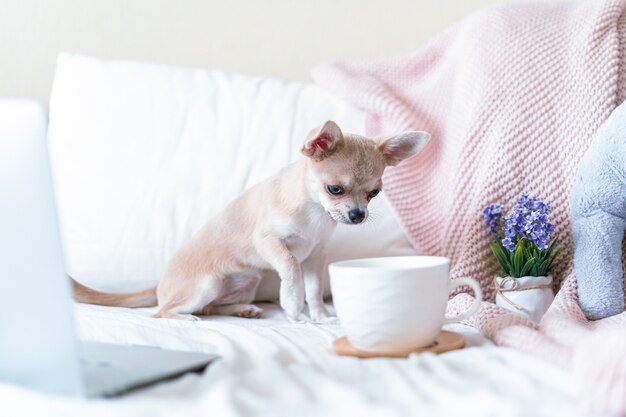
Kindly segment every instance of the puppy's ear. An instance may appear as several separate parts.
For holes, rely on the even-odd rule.
[[[333,154],[336,150],[338,145],[343,139],[343,135],[338,125],[332,121],[327,121],[324,125],[311,131],[301,149],[302,154],[315,160],[321,160]]]
[[[428,143],[430,136],[428,133],[420,131],[409,131],[383,140],[379,146],[379,150],[383,153],[384,158],[387,165],[392,166],[397,165],[404,160],[416,154]]]

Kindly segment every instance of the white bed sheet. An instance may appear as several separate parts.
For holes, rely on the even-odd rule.
[[[169,416],[300,416],[465,416],[583,416],[588,414],[580,408],[569,386],[566,373],[548,363],[513,350],[495,347],[469,326],[456,325],[450,327],[467,335],[468,345],[465,349],[440,355],[426,354],[414,355],[407,359],[360,359],[339,357],[332,352],[330,344],[342,332],[337,325],[294,324],[287,322],[279,308],[272,304],[261,304],[265,309],[264,318],[256,320],[227,317],[211,317],[200,322],[190,322],[149,318],[150,309],[131,310],[78,304],[76,308],[78,333],[82,338],[97,341],[153,345],[176,349],[218,353],[223,357],[201,375],[191,374],[112,400],[77,400],[54,397],[0,383],[0,416],[53,416]]]

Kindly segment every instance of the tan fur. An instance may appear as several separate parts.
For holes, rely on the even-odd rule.
[[[97,291],[82,285],[74,280],[72,280],[73,289],[75,298],[81,302],[99,305],[111,306],[134,307],[148,307],[156,305],[157,301],[156,294],[156,286],[151,288],[133,293],[123,294],[106,293]]]
[[[259,317],[261,310],[251,304],[262,272],[269,269],[277,270],[281,280],[280,303],[291,321],[303,320],[301,313],[306,299],[312,321],[320,322],[328,318],[322,299],[323,290],[321,278],[323,245],[333,232],[337,222],[352,224],[349,210],[360,210],[364,221],[367,217],[367,207],[372,191],[382,189],[382,175],[385,168],[415,154],[428,140],[428,135],[422,132],[410,132],[379,141],[354,135],[344,135],[334,122],[329,121],[308,136],[302,148],[303,157],[284,168],[274,176],[246,191],[206,224],[170,261],[155,293],[154,289],[128,294],[111,294],[101,293],[75,283],[75,296],[78,301],[106,305],[138,307],[158,304],[160,308],[154,317],[188,319],[198,319],[191,314],[231,314],[246,317]],[[331,195],[327,185],[342,186],[343,195]]]

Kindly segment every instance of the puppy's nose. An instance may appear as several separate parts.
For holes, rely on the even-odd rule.
[[[362,222],[364,220],[365,216],[365,212],[357,208],[356,208],[349,210],[348,215],[350,220],[353,224],[357,224]]]

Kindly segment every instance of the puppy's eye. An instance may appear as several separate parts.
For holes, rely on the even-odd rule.
[[[330,194],[335,195],[341,195],[345,192],[344,191],[343,187],[336,185],[327,185],[327,189]]]
[[[375,197],[379,194],[380,190],[374,189],[376,190],[372,190],[368,195],[368,196],[370,199]]]

